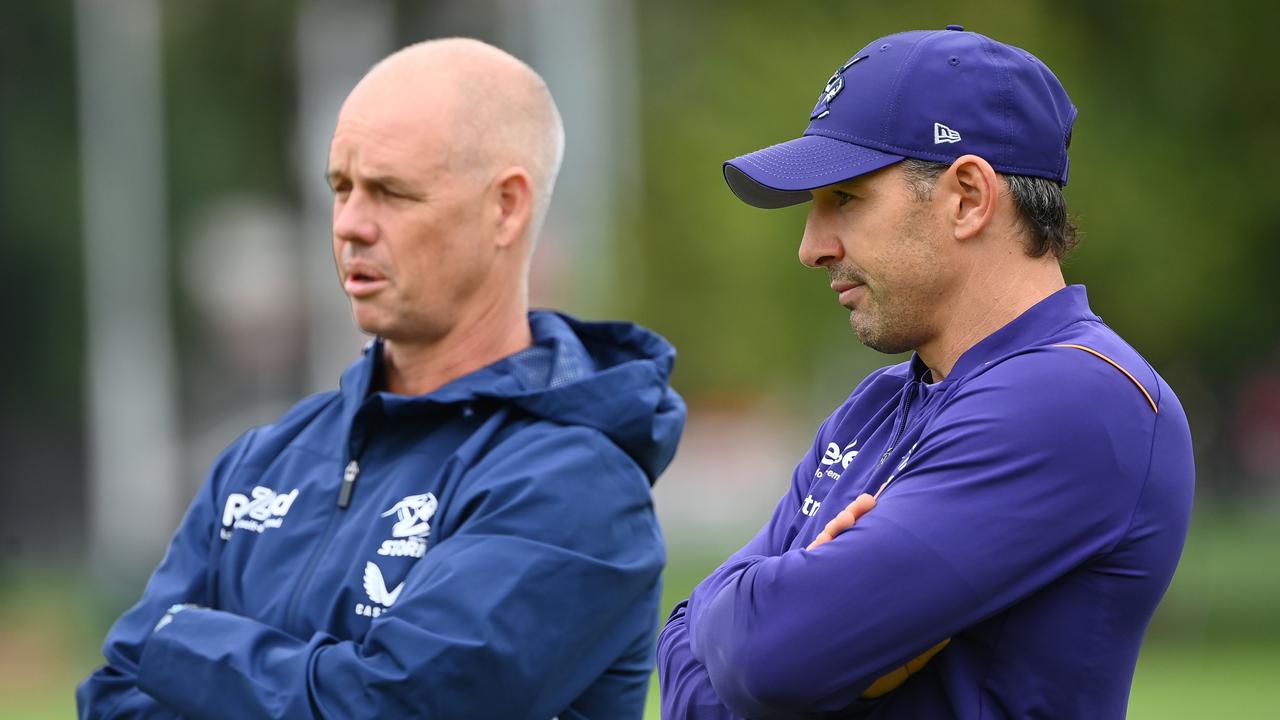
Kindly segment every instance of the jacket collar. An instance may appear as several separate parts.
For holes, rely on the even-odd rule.
[[[993,361],[1020,349],[1038,344],[1069,325],[1084,320],[1101,320],[1090,308],[1085,287],[1081,285],[1069,285],[1048,296],[996,331],[980,341],[962,354],[948,375],[942,382],[946,383],[965,376]],[[923,363],[917,355],[913,355],[912,368],[923,367]]]

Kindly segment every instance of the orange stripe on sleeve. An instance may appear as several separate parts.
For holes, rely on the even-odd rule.
[[[1138,379],[1123,367],[1113,360],[1100,352],[1091,348],[1082,345],[1074,344],[1060,344],[1055,347],[1073,348],[1084,351],[1093,355],[1103,360],[1124,374],[1142,393],[1154,411],[1158,414],[1158,407],[1151,395]]]

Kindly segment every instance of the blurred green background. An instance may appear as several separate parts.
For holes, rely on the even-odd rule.
[[[533,300],[589,317],[626,317],[658,329],[681,351],[674,383],[691,404],[689,431],[676,462],[655,492],[671,550],[664,605],[668,609],[763,521],[816,426],[866,372],[891,360],[859,346],[820,276],[795,260],[805,208],[763,213],[736,202],[719,177],[722,160],[798,135],[829,73],[869,40],[896,31],[957,23],[1032,51],[1057,72],[1078,108],[1067,199],[1083,230],[1082,246],[1064,267],[1069,282],[1087,283],[1093,308],[1152,362],[1178,392],[1191,420],[1199,468],[1195,518],[1182,563],[1144,645],[1131,700],[1132,718],[1272,717],[1280,695],[1271,677],[1280,661],[1280,307],[1273,278],[1280,261],[1280,204],[1270,197],[1280,79],[1270,55],[1280,6],[1265,3],[1051,2],[613,2],[372,2],[343,10],[334,2],[223,0],[123,0],[102,5],[148,11],[157,22],[162,204],[163,337],[173,355],[172,499],[150,516],[119,519],[171,531],[216,451],[251,423],[266,421],[304,393],[330,385],[357,347],[317,318],[307,263],[327,263],[327,214],[311,201],[324,182],[306,169],[324,156],[328,113],[315,113],[314,69],[329,57],[346,57],[343,78],[360,76],[343,43],[316,30],[325,18],[373,17],[379,31],[355,36],[375,57],[433,35],[472,34],[507,48],[543,71],[566,116],[567,162],[539,255]],[[135,598],[164,544],[151,539],[123,570],[100,560],[101,522],[95,521],[92,395],[85,163],[84,11],[93,0],[7,4],[0,27],[0,303],[9,350],[0,356],[4,401],[0,413],[0,718],[71,716],[74,684],[100,662],[97,648],[111,620]],[[276,325],[247,327],[242,319],[271,309]],[[143,469],[156,458],[142,453],[130,462]],[[275,238],[274,255],[253,255]],[[736,471],[708,478],[728,461]]]

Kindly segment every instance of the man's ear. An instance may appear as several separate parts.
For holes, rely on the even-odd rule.
[[[533,206],[533,183],[528,171],[521,167],[515,166],[500,172],[494,180],[490,190],[493,201],[491,216],[495,224],[495,244],[502,249],[512,245],[524,235],[531,218]]]
[[[967,240],[982,234],[994,221],[1003,184],[993,168],[985,159],[975,155],[964,155],[954,161],[949,169],[939,179],[945,202],[945,212],[956,240]]]

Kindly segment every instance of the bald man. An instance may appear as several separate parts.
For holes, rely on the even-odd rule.
[[[675,352],[660,336],[628,323],[586,323],[526,307],[531,250],[548,205],[564,146],[560,116],[542,79],[522,62],[478,41],[453,39],[414,45],[385,59],[364,77],[342,106],[330,149],[328,179],[333,195],[333,254],[357,326],[374,338],[342,377],[340,389],[303,400],[276,423],[248,431],[218,459],[141,598],[112,628],[103,649],[107,662],[77,689],[80,717],[245,717],[640,718],[651,668],[664,552],[649,487],[671,459],[685,418],[684,404],[667,383]]]

